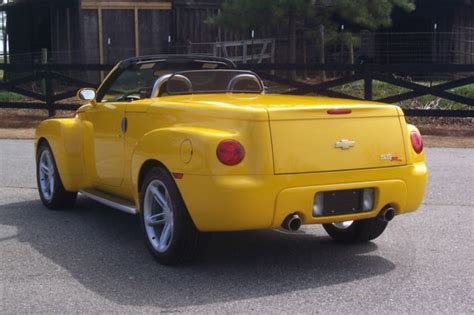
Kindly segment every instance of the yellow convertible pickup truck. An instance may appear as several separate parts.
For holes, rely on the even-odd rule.
[[[416,210],[422,201],[427,179],[422,139],[417,128],[406,123],[402,110],[396,106],[356,100],[266,94],[262,81],[254,72],[237,70],[232,62],[223,58],[187,56],[154,56],[129,59],[121,62],[113,69],[98,89],[81,89],[77,96],[88,103],[79,108],[74,118],[45,120],[36,130],[36,152],[38,189],[43,205],[52,209],[73,207],[78,193],[116,209],[140,216],[145,241],[152,255],[162,264],[178,263],[193,258],[203,232],[283,228],[290,232],[298,230],[302,224],[321,224],[333,239],[343,242],[369,241],[378,237],[395,216]]]

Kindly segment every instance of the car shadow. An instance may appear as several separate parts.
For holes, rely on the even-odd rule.
[[[310,234],[285,234],[272,230],[208,234],[207,244],[196,262],[177,267],[160,266],[148,253],[143,241],[137,218],[102,206],[85,198],[79,198],[76,208],[62,211],[48,211],[36,200],[0,205],[0,225],[15,226],[18,232],[16,238],[31,245],[35,250],[66,270],[85,287],[114,302],[125,305],[155,306],[170,308],[215,303],[276,295],[282,293],[355,281],[388,273],[395,268],[394,264],[376,253],[377,244],[370,243],[347,246],[333,242],[322,233]],[[320,231],[311,227],[311,231]]]

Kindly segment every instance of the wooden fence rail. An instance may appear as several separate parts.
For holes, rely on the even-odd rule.
[[[404,109],[405,115],[410,116],[447,117],[474,117],[474,98],[459,95],[446,90],[474,84],[474,65],[440,64],[392,64],[388,65],[366,64],[358,65],[340,64],[259,64],[257,65],[241,65],[241,69],[249,69],[257,72],[262,78],[293,87],[287,94],[306,94],[311,93],[333,97],[367,100],[389,103],[396,103],[426,95],[430,95],[472,107],[472,109],[460,110],[418,109]],[[354,73],[320,83],[310,84],[290,79],[286,76],[271,74],[274,70],[287,71],[297,70],[306,71],[335,71],[347,73]],[[439,76],[441,74],[462,78],[452,80],[431,86],[426,86],[419,83],[404,80],[403,75],[425,75]],[[373,84],[374,80],[411,90],[406,92],[378,99],[373,98]],[[364,97],[360,98],[331,90],[332,88],[355,82],[363,79]]]
[[[354,99],[373,100],[388,103],[395,103],[426,95],[430,95],[466,105],[473,109],[459,110],[405,109],[405,115],[410,116],[460,117],[474,117],[474,98],[456,94],[447,90],[474,84],[474,65],[459,65],[445,64],[441,65],[419,64],[403,64],[377,65],[373,64],[355,65],[331,64],[241,64],[238,68],[252,70],[258,73],[263,79],[287,86],[291,88],[286,94],[313,94]],[[76,72],[109,71],[113,65],[57,64],[32,65],[20,64],[0,64],[0,69],[9,74],[14,79],[0,81],[0,89],[20,94],[35,100],[34,102],[0,102],[0,108],[20,108],[47,109],[50,116],[54,115],[56,110],[76,110],[79,104],[58,104],[59,101],[73,97],[78,89],[82,87],[97,87],[100,82],[88,82],[64,73]],[[293,70],[316,71],[322,70],[345,73],[343,76],[327,81],[312,84],[288,78],[287,71]],[[410,91],[378,99],[373,98],[373,80],[380,81],[410,90]],[[404,75],[427,75],[448,74],[456,79],[429,86],[403,79]],[[360,98],[330,89],[354,82],[363,80],[364,92],[364,97]],[[41,92],[25,87],[32,82],[43,82]],[[61,90],[54,82],[61,82]]]

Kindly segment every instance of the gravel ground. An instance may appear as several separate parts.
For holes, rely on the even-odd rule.
[[[171,268],[158,265],[147,253],[135,218],[102,206],[81,197],[76,208],[64,211],[48,211],[41,206],[35,187],[32,141],[0,140],[0,314],[39,313],[206,313],[474,313],[474,277],[473,221],[474,199],[474,149],[426,149],[430,174],[429,186],[423,206],[413,214],[397,217],[382,236],[374,242],[352,246],[333,244],[320,226],[304,227],[302,234],[289,235],[274,231],[259,231],[212,234],[200,260],[190,265]]]

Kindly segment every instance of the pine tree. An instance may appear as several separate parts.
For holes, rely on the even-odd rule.
[[[392,24],[391,14],[394,8],[398,7],[408,12],[415,9],[414,0],[257,0],[225,0],[222,6],[221,14],[210,18],[208,22],[213,25],[219,26],[230,30],[247,32],[251,30],[266,31],[276,28],[284,27],[288,30],[289,50],[288,61],[292,63],[296,62],[296,43],[298,27],[308,23],[312,25],[325,24],[329,40],[337,40],[349,46],[356,46],[359,38],[348,31],[341,35],[336,32],[337,27],[334,18],[344,21],[350,25],[373,30],[382,27],[388,27]]]

